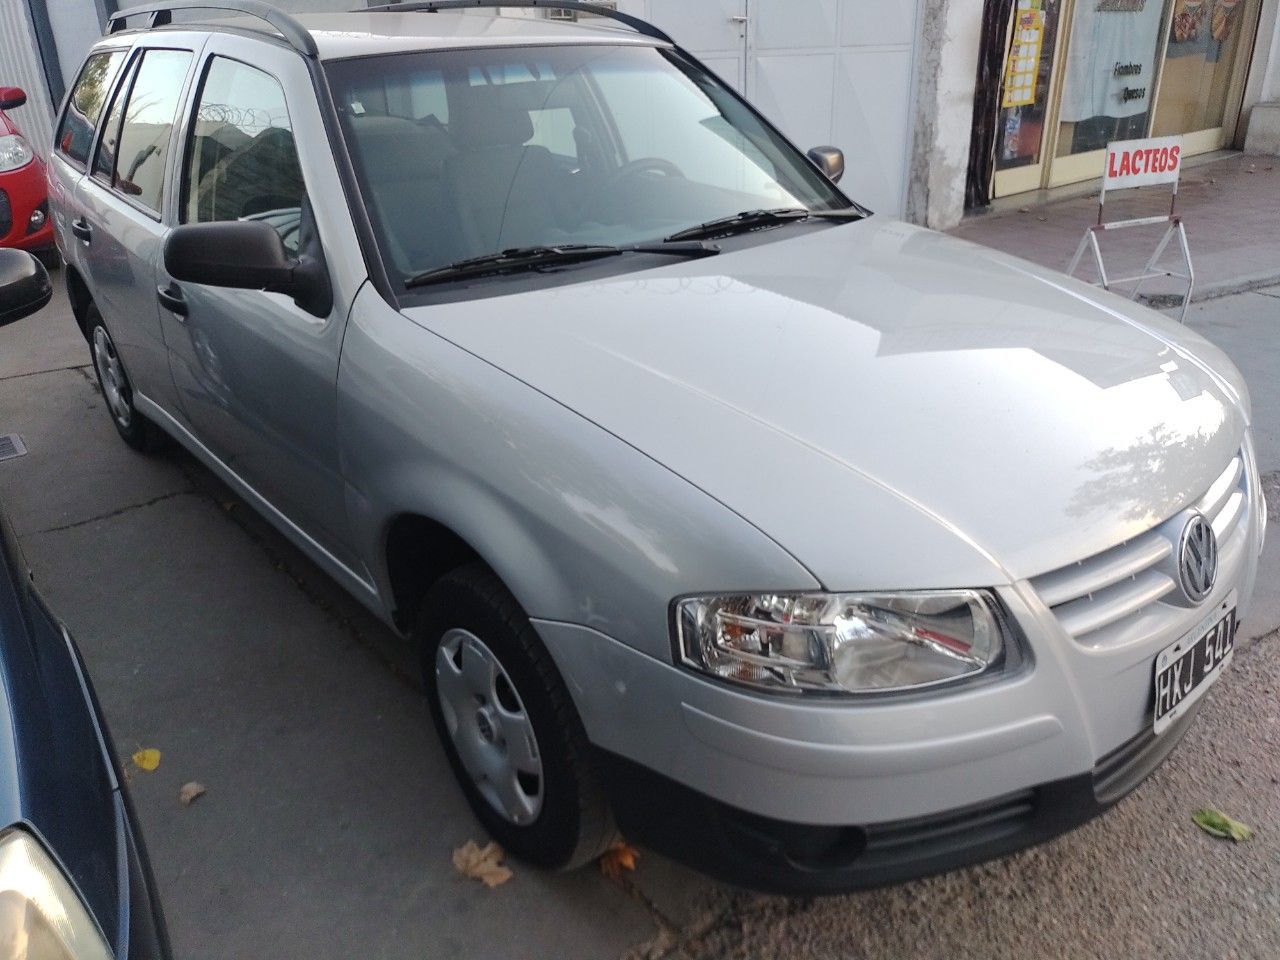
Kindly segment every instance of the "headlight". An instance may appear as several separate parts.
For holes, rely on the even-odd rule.
[[[982,673],[999,662],[1007,644],[994,599],[989,594],[972,589],[886,594],[734,595],[685,599],[677,603],[676,624],[681,655],[687,665],[723,679],[755,687],[794,692],[815,691],[855,694],[906,690],[941,684]]]
[[[14,134],[0,136],[0,172],[9,171],[24,166],[33,159],[33,153],[30,147],[21,136]]]
[[[97,927],[68,881],[36,841],[24,832],[13,830],[0,836],[0,957],[22,960],[111,960],[111,955]]]

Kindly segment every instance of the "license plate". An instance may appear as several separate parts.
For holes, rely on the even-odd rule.
[[[1231,660],[1238,621],[1236,615],[1236,595],[1234,591],[1196,628],[1161,652],[1156,658],[1154,674],[1155,699],[1154,714],[1154,733],[1160,734],[1179,718],[1205,693]]]

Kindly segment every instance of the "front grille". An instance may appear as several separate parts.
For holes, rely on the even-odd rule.
[[[12,217],[11,206],[8,194],[5,190],[0,189],[0,237],[7,236],[12,226]]]
[[[1173,564],[1175,550],[1187,513],[1183,511],[1165,523],[1097,555],[1033,579],[1031,583],[1044,603],[1049,606],[1067,633],[1088,647],[1114,647],[1157,631],[1167,617],[1185,613],[1185,609],[1158,602],[1177,588]],[[1248,506],[1248,479],[1243,451],[1239,452],[1191,508],[1203,514],[1212,524],[1223,558],[1230,552],[1234,536],[1246,533],[1241,523]]]

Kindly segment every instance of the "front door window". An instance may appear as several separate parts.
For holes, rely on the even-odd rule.
[[[269,223],[280,235],[287,250],[297,251],[305,190],[290,120],[281,84],[271,75],[234,59],[212,56],[201,88],[186,159],[182,223],[253,219]]]

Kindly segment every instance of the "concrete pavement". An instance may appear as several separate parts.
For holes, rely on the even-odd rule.
[[[1179,187],[1178,211],[1184,219],[1197,280],[1197,299],[1280,282],[1280,162],[1276,158],[1233,154],[1226,158],[1186,164]],[[955,236],[1020,256],[1056,270],[1065,270],[1085,230],[1097,220],[1097,190],[1042,205],[1014,199],[998,202],[990,213],[972,215],[951,232]],[[1143,226],[1106,234],[1100,242],[1110,277],[1138,275],[1162,234],[1163,226]],[[1170,200],[1168,185],[1112,193],[1107,199],[1106,218],[1110,221],[1168,213]],[[1166,279],[1146,283],[1142,292],[1182,295],[1185,281]],[[1086,255],[1078,276],[1091,282],[1097,279],[1091,256]],[[1160,263],[1181,270],[1174,249],[1169,249]]]
[[[1280,677],[1271,640],[1244,647],[1171,763],[1109,816],[1043,848],[1004,861],[885,891],[813,902],[736,893],[649,853],[627,885],[615,885],[592,870],[552,877],[517,864],[513,881],[491,892],[454,874],[449,851],[479,832],[451,779],[400,643],[182,451],[141,458],[117,440],[86,364],[87,352],[61,297],[49,309],[0,332],[0,433],[18,431],[31,453],[0,465],[0,491],[43,592],[79,640],[122,755],[146,745],[164,751],[158,771],[134,774],[132,787],[180,958],[410,958],[807,957],[1267,957],[1280,953]],[[1265,471],[1280,471],[1279,288],[1196,305],[1191,323],[1230,352],[1252,384],[1259,453]],[[1241,847],[1215,842],[1192,827],[1188,813],[1205,803],[1219,806],[1256,827],[1258,839]],[[1272,534],[1249,637],[1280,625],[1280,547]],[[190,779],[207,785],[207,794],[184,809],[177,790]]]

